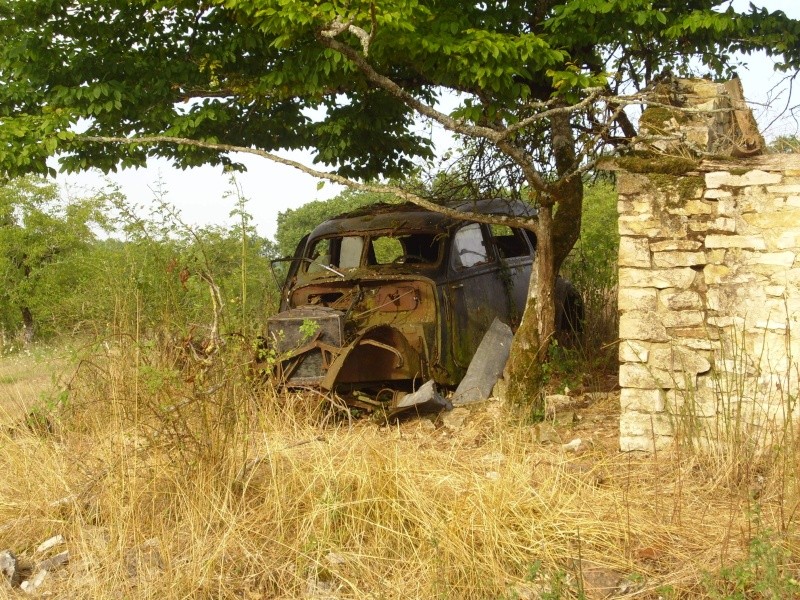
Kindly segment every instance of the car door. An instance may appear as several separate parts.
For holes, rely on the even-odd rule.
[[[525,231],[520,229],[501,224],[491,224],[489,228],[490,237],[498,257],[498,273],[504,290],[505,300],[508,306],[508,323],[514,330],[519,324],[526,304],[533,259],[533,249],[531,245],[533,234],[527,235]]]
[[[455,366],[461,370],[466,369],[485,333],[496,316],[508,323],[508,304],[504,297],[505,292],[499,276],[498,262],[493,248],[489,242],[485,227],[475,222],[461,227],[454,232],[450,246],[447,289],[449,310],[448,334],[451,352]]]

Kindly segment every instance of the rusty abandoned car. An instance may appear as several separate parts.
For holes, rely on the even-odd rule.
[[[289,387],[311,386],[335,392],[353,406],[372,408],[379,406],[396,407],[403,396],[431,380],[437,389],[451,389],[460,382],[481,340],[496,317],[514,328],[524,309],[536,245],[535,236],[529,231],[503,225],[485,225],[448,216],[408,204],[377,204],[321,223],[300,243],[290,263],[282,292],[280,312],[268,320],[268,343],[274,351],[278,376]],[[449,206],[461,212],[535,217],[535,210],[521,201],[484,200]],[[576,326],[583,313],[579,295],[560,277],[556,286],[558,326],[562,329]]]

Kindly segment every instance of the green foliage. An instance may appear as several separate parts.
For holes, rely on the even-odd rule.
[[[97,242],[96,234],[109,224],[104,211],[113,194],[98,194],[92,197],[75,199],[62,198],[53,182],[32,177],[9,181],[0,188],[0,329],[15,331],[24,325],[27,339],[32,340],[35,325],[45,335],[82,319],[82,307],[71,301],[82,291],[85,295],[91,289],[96,293],[92,280],[95,269],[91,256],[92,245]]]
[[[617,270],[617,257],[619,245],[617,202],[617,194],[612,183],[607,181],[601,181],[586,186],[584,193],[584,207],[579,240],[563,267],[565,275],[583,292],[588,288],[610,289],[616,286]]]
[[[114,280],[113,306],[104,307],[106,314],[120,313],[129,322],[139,321],[141,326],[159,331],[182,332],[189,337],[204,337],[217,316],[221,333],[236,333],[248,336],[258,331],[266,315],[271,313],[277,300],[277,291],[269,269],[268,259],[272,252],[272,245],[257,234],[252,225],[252,218],[246,210],[247,201],[238,194],[231,224],[192,228],[184,223],[179,213],[169,204],[163,191],[157,191],[157,204],[147,219],[140,218],[133,208],[125,202],[119,202],[120,224],[126,240],[107,242],[104,249],[108,276]]]
[[[231,165],[230,157],[209,149],[165,144],[146,148],[119,144],[82,142],[83,136],[167,135],[269,150],[314,147],[318,159],[350,177],[398,176],[413,170],[415,157],[431,157],[429,136],[415,125],[414,109],[396,94],[376,87],[347,56],[328,46],[324,32],[336,23],[346,23],[365,32],[361,40],[351,32],[336,37],[359,53],[368,42],[364,58],[387,74],[414,98],[430,101],[444,88],[463,94],[457,114],[468,123],[517,123],[528,114],[531,100],[559,96],[569,103],[582,99],[585,88],[630,81],[639,88],[667,67],[679,73],[696,71],[701,64],[714,74],[724,74],[734,52],[761,49],[784,59],[778,67],[793,68],[800,64],[800,22],[753,6],[747,13],[736,13],[726,0],[687,3],[680,0],[570,0],[487,3],[438,2],[435,6],[415,0],[340,3],[305,0],[218,0],[205,4],[157,0],[92,0],[65,5],[42,0],[6,0],[0,6],[0,143],[15,151],[3,153],[0,166],[5,173],[48,172],[46,157],[58,155],[63,169],[78,170],[93,166],[107,170],[143,164],[149,155],[162,155],[184,168],[205,163]],[[79,122],[84,135],[74,133]]]
[[[749,541],[747,557],[736,563],[722,568],[716,575],[706,574],[705,585],[708,596],[716,600],[743,600],[763,598],[791,599],[800,596],[800,582],[793,576],[791,554],[780,546],[774,533],[767,529],[762,529]],[[760,516],[756,512],[755,525],[760,528]]]
[[[307,341],[311,339],[318,332],[320,328],[320,324],[316,321],[311,319],[304,319],[299,328],[303,341]]]
[[[771,141],[768,147],[769,152],[773,153],[792,154],[800,153],[800,137],[796,136],[784,135],[778,137]]]
[[[551,355],[552,382],[574,387],[577,378],[584,373],[616,370],[616,347],[613,343],[618,335],[618,318],[616,306],[617,288],[617,262],[619,243],[617,203],[617,192],[609,181],[601,181],[585,186],[584,214],[582,219],[580,238],[562,266],[561,273],[574,284],[583,299],[584,313],[583,330],[578,344],[555,346]]]
[[[145,219],[117,192],[99,193],[87,198],[71,199],[62,197],[54,183],[39,179],[18,179],[0,188],[0,331],[15,333],[23,329],[30,340],[34,326],[40,338],[79,332],[105,334],[110,323],[125,321],[151,331],[179,332],[188,338],[204,336],[216,318],[219,333],[250,335],[259,330],[265,316],[274,310],[278,294],[269,270],[268,258],[274,251],[271,243],[257,234],[247,211],[247,200],[236,195],[231,224],[193,229],[184,223],[162,194],[153,212]],[[110,237],[97,237],[103,228]]]
[[[278,214],[277,219],[277,229],[275,237],[277,254],[282,257],[289,257],[294,255],[297,245],[303,237],[308,234],[319,224],[337,215],[380,202],[397,202],[396,197],[390,194],[381,194],[346,190],[329,200],[310,202],[296,209],[289,209]]]
[[[783,69],[800,67],[800,22],[753,6],[739,14],[727,0],[565,0],[488,3],[447,0],[433,4],[412,0],[321,2],[314,0],[213,0],[208,3],[156,0],[90,0],[66,4],[42,0],[7,0],[0,7],[0,143],[11,151],[0,152],[0,173],[48,172],[47,158],[56,157],[64,171],[142,165],[151,156],[164,156],[182,169],[205,163],[237,168],[230,151],[314,150],[315,161],[350,179],[401,178],[432,157],[431,137],[419,120],[431,119],[467,140],[453,158],[468,181],[500,177],[518,197],[530,190],[557,202],[555,219],[540,219],[539,243],[553,247],[553,271],[557,271],[576,239],[583,195],[577,179],[567,180],[621,126],[627,138],[630,121],[602,122],[611,105],[602,97],[593,105],[595,87],[611,95],[646,88],[663,72],[726,75],[737,53],[765,49]],[[432,109],[442,94],[460,99],[452,120]],[[552,297],[553,279],[542,277],[538,284],[540,298]],[[573,113],[550,110],[556,105],[577,107]],[[548,337],[554,324],[541,322],[541,334]],[[151,135],[145,146],[134,139]]]

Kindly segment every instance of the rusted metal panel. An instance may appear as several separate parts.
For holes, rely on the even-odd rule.
[[[340,352],[344,337],[344,313],[327,307],[303,306],[279,313],[268,320],[268,340],[280,358],[278,363],[280,380],[297,385],[319,385],[335,358]]]

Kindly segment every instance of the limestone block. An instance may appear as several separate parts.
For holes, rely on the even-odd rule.
[[[703,300],[699,293],[689,290],[682,290],[669,289],[659,292],[659,305],[664,307],[672,311],[699,310],[703,310]]]
[[[786,199],[786,205],[789,207],[794,207],[792,208],[800,207],[800,196],[788,196]]]
[[[769,284],[772,285],[782,285],[789,288],[789,297],[795,296],[800,297],[800,268],[791,268],[793,269],[779,270],[772,274]]]
[[[703,338],[687,338],[683,339],[677,340],[683,346],[690,349],[701,350],[712,350],[719,349],[719,344],[709,339]]]
[[[620,287],[618,294],[618,309],[621,311],[629,311],[633,310],[644,311],[655,311],[657,307],[657,290],[654,288],[626,288]]]
[[[731,198],[733,194],[729,191],[718,189],[707,189],[704,193],[704,198],[711,200],[718,200],[724,198]]]
[[[657,341],[668,341],[670,338],[657,313],[650,311],[631,311],[623,313],[620,317],[619,334],[621,339],[626,340]]]
[[[705,252],[686,252],[674,251],[672,252],[656,252],[653,256],[653,266],[660,268],[668,268],[688,266],[702,265],[706,263]]]
[[[730,312],[732,306],[737,302],[736,293],[736,288],[713,288],[706,291],[706,308],[709,310],[724,313]]]
[[[724,185],[730,185],[729,182],[733,176],[728,171],[717,171],[713,172],[710,172],[705,175],[705,183],[707,189],[716,189],[721,187]]]
[[[715,207],[710,203],[697,200],[691,200],[686,202],[683,208],[685,212],[677,214],[698,215],[709,215],[715,213]]]
[[[696,272],[690,268],[686,267],[670,269],[644,269],[624,267],[619,269],[619,285],[623,287],[652,287],[661,289],[674,287],[681,288],[688,288],[695,281]]]
[[[708,223],[707,229],[711,231],[717,231],[735,233],[737,229],[737,225],[735,219],[727,217],[719,217]]]
[[[737,204],[735,198],[721,198],[717,203],[717,214],[721,216],[728,217],[733,217],[738,215]]]
[[[621,340],[619,347],[619,360],[622,362],[640,362],[645,363],[648,361],[651,343],[629,340]]]
[[[644,267],[651,267],[649,243],[648,239],[642,238],[621,237],[619,247],[619,266]]]
[[[649,180],[644,175],[631,173],[626,171],[618,171],[616,178],[616,189],[619,194],[630,195],[640,194],[646,190],[649,183]]]
[[[692,240],[663,240],[665,241],[653,242],[650,243],[650,250],[654,252],[681,251],[694,251],[699,249],[703,246],[700,242]]]
[[[766,287],[765,291],[768,296],[773,297],[783,298],[786,293],[786,285],[772,285]]]
[[[764,194],[759,192],[761,188],[744,188],[741,193],[737,196],[737,209],[741,214],[752,213],[756,213],[767,210],[771,211],[779,209],[775,202],[775,197],[770,195]]]
[[[663,325],[668,328],[676,328],[691,327],[700,325],[704,322],[705,316],[704,311],[688,311],[667,311],[659,312],[659,316]]]
[[[707,358],[703,353],[678,346],[664,348],[655,348],[651,350],[648,365],[667,371],[677,371],[694,374],[704,373],[710,370],[711,364]]]
[[[670,330],[670,334],[677,341],[682,344],[688,340],[697,339],[707,339],[717,344],[719,339],[719,330],[715,327],[700,326],[698,327],[674,328]]]
[[[623,388],[620,392],[620,406],[623,414],[630,411],[642,413],[658,413],[664,411],[666,402],[666,393],[661,389],[646,390],[630,388]]]
[[[719,284],[725,281],[726,279],[732,272],[731,268],[725,265],[717,264],[709,264],[704,267],[703,272],[705,283],[710,286]]]
[[[774,185],[782,183],[783,177],[780,173],[772,173],[759,170],[752,170],[740,176],[732,174],[726,171],[720,171],[707,173],[705,177],[706,187],[713,189],[723,187],[743,187],[769,185]]]
[[[643,215],[651,218],[653,214],[652,202],[645,200],[635,200],[631,202],[631,213],[638,215]]]
[[[767,187],[767,192],[778,195],[800,195],[800,185],[795,184],[793,185],[776,185]]]
[[[620,235],[634,236],[661,237],[684,237],[686,234],[686,228],[685,224],[675,224],[665,223],[660,220],[655,219],[650,215],[637,215],[628,213],[620,216],[618,220],[619,231]]]
[[[688,372],[667,370],[639,363],[625,363],[620,366],[620,386],[624,388],[651,389],[690,389],[695,386],[696,374]]]
[[[665,399],[666,411],[670,414],[675,416],[675,422],[693,428],[698,424],[685,421],[694,417],[712,417],[717,415],[718,403],[717,395],[712,390],[704,388],[690,390],[670,390],[665,393]]]
[[[632,202],[624,200],[618,200],[617,205],[617,211],[619,215],[624,215],[632,213]]]
[[[800,356],[790,356],[787,350],[791,350],[791,345],[787,345],[787,335],[776,330],[751,334],[751,342],[754,354],[758,359],[761,372],[784,376],[791,372],[792,366],[800,360]]]
[[[774,248],[779,250],[790,249],[795,249],[800,247],[800,228],[796,229],[792,229],[783,231],[779,235],[770,237],[771,244]]]
[[[711,326],[722,328],[728,328],[732,327],[735,329],[741,329],[745,324],[745,319],[738,316],[710,316],[706,318],[706,323]]]
[[[628,437],[637,437],[668,436],[672,434],[672,425],[667,415],[660,415],[627,411],[620,416],[620,430],[621,436]]]
[[[771,318],[757,320],[754,325],[756,329],[773,331],[778,332],[787,332],[789,324],[787,320],[776,316]]]
[[[620,452],[642,452],[651,453],[668,450],[673,444],[673,438],[670,436],[657,436],[653,438],[650,436],[624,436],[620,435]]]
[[[706,218],[700,219],[693,219],[687,223],[688,229],[691,232],[697,232],[704,233],[708,231],[711,224],[710,220]]]
[[[800,222],[800,209],[790,208],[778,211],[762,212],[754,212],[743,215],[743,219],[749,224],[755,227],[766,230],[783,229],[789,229],[796,230]]]
[[[727,251],[724,249],[715,249],[711,250],[706,250],[706,263],[709,264],[719,265],[725,263],[726,253]]]
[[[715,234],[706,236],[705,241],[706,248],[737,248],[761,250],[766,250],[766,244],[762,236],[727,235]]]
[[[753,284],[762,285],[766,285],[769,281],[769,275],[772,273],[759,273],[758,269],[770,271],[775,268],[764,266],[752,266],[749,268],[741,268],[741,266],[733,262],[728,254],[725,264],[720,265],[714,264],[710,264],[705,267],[703,272],[704,280],[707,286],[712,287],[716,285],[749,285]]]
[[[747,265],[767,265],[783,267],[790,267],[794,265],[796,258],[796,253],[788,250],[781,252],[763,252],[759,253],[747,252],[742,252],[742,257]]]
[[[783,177],[781,173],[767,172],[760,170],[753,170],[746,173],[742,176],[740,181],[742,186],[751,186],[772,185],[779,184],[783,181]]]

